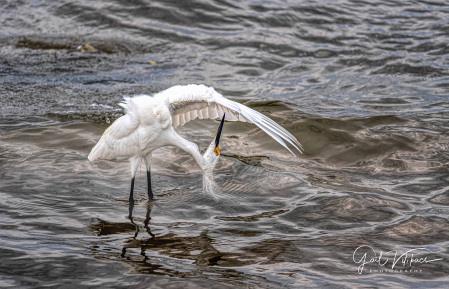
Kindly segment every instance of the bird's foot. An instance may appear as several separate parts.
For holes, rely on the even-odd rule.
[[[133,198],[130,198],[129,201],[129,215],[128,217],[131,221],[132,219],[132,215],[134,207],[134,203],[135,203]]]
[[[149,200],[154,201],[154,195],[152,191],[148,191],[148,194],[147,192]]]

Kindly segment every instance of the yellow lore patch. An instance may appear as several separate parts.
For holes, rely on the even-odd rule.
[[[215,155],[218,156],[219,154],[219,146],[217,146],[214,150]]]

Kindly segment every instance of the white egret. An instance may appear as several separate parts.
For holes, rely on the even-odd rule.
[[[218,162],[220,154],[219,143],[225,117],[229,121],[241,121],[255,124],[282,145],[294,155],[283,140],[285,140],[302,153],[302,146],[293,135],[269,118],[243,105],[230,100],[215,91],[211,86],[189,84],[185,86],[177,85],[152,96],[144,95],[139,95],[132,98],[126,97],[119,105],[126,109],[126,114],[117,119],[104,133],[99,141],[93,148],[88,157],[90,161],[102,159],[120,161],[129,160],[131,168],[131,187],[129,201],[134,202],[133,193],[135,176],[142,159],[145,163],[147,172],[148,190],[148,197],[153,201],[153,195],[151,183],[151,157],[154,150],[163,146],[175,146],[191,155],[203,171],[203,187],[213,195],[209,187],[212,182],[212,172]],[[214,119],[223,115],[217,134],[205,153],[201,155],[197,145],[178,135],[175,128],[197,118],[202,119]]]

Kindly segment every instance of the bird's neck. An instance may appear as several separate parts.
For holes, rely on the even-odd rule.
[[[185,151],[190,154],[200,167],[203,171],[207,165],[205,157],[201,154],[196,144],[185,139],[182,139],[181,142],[183,143],[179,144],[180,149],[181,148]]]
[[[203,172],[203,191],[206,192],[216,199],[218,198],[217,191],[218,191],[214,181],[213,175],[213,171],[218,162],[218,157],[214,153],[215,142],[213,140],[204,154],[205,155],[201,155],[197,145],[181,137],[180,138],[176,145],[191,155],[201,168]]]

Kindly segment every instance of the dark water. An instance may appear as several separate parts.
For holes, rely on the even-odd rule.
[[[238,286],[252,288],[309,287],[322,288],[395,287],[448,288],[449,278],[449,176],[448,172],[449,92],[449,2],[438,1],[114,1],[73,1],[0,1],[0,287],[35,287],[222,288]],[[210,85],[227,97],[247,105],[271,117],[298,138],[306,152],[295,159],[254,125],[235,123],[225,124],[221,159],[216,171],[217,184],[234,197],[218,203],[201,193],[201,173],[193,159],[177,149],[168,147],[154,152],[153,185],[159,207],[147,203],[145,169],[140,170],[136,184],[136,204],[131,221],[128,217],[129,172],[127,163],[88,162],[87,155],[106,127],[123,112],[118,105],[123,95],[150,94],[177,84],[200,83]],[[218,123],[213,120],[191,122],[177,131],[204,149],[212,138]],[[436,262],[402,265],[402,260],[391,270],[394,249],[400,255],[413,248],[415,256]],[[358,262],[366,251],[367,261],[375,255],[366,246],[353,253],[361,245],[371,246],[388,264],[367,264],[358,275]],[[81,44],[89,44],[95,51],[76,50]]]

